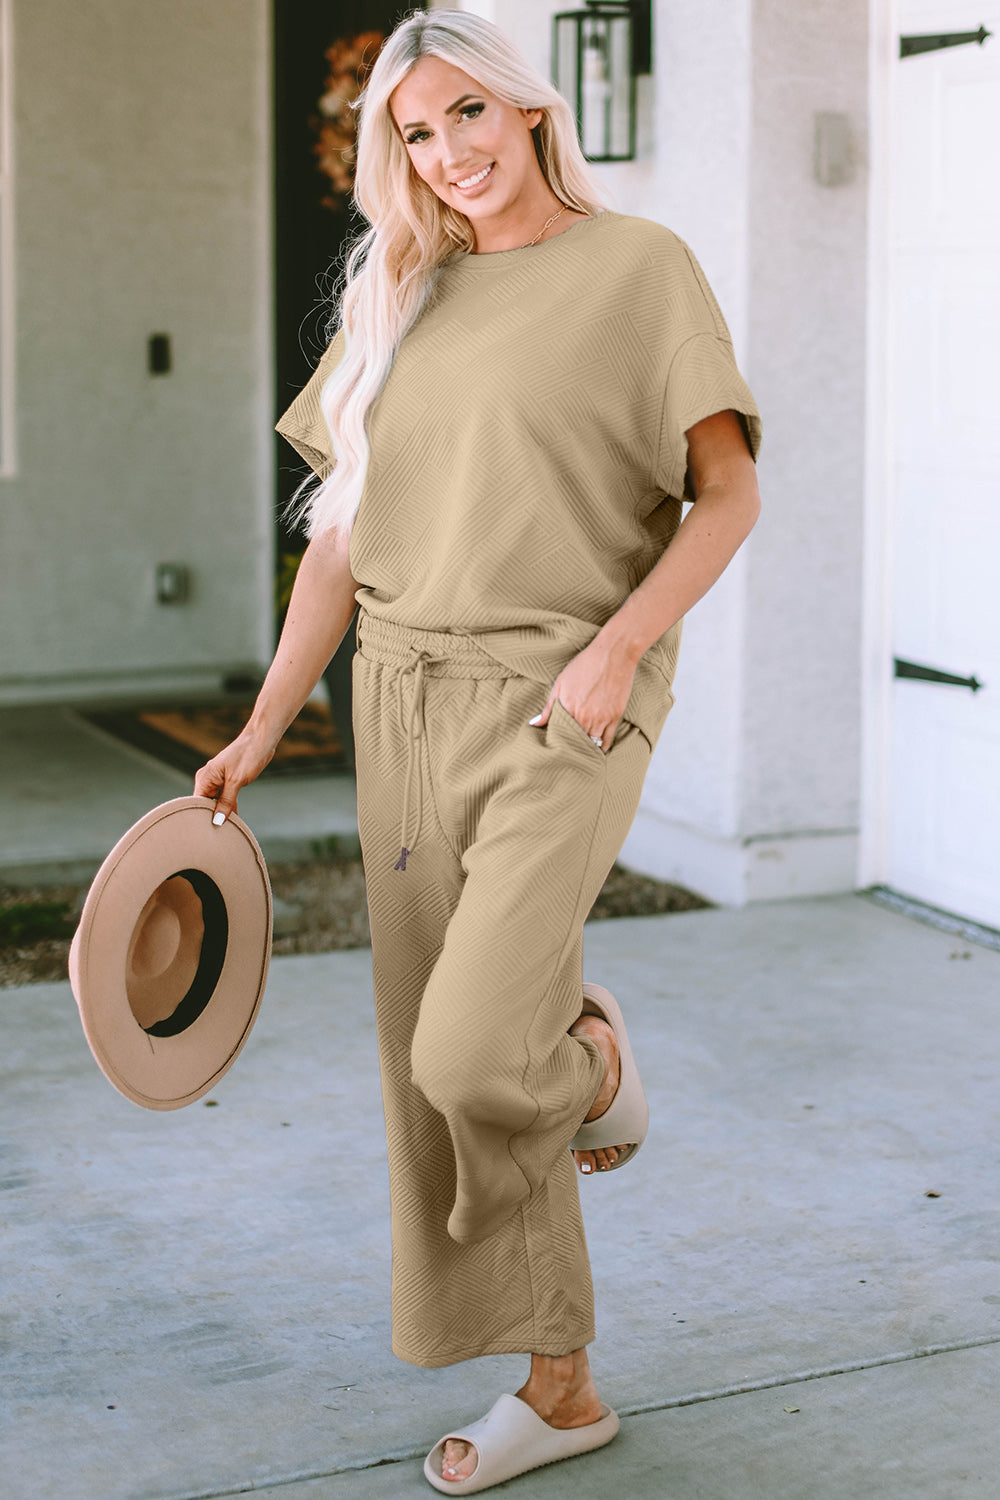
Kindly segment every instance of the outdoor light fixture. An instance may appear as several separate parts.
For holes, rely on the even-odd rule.
[[[593,162],[627,161],[635,158],[636,76],[651,71],[651,0],[626,0],[622,3],[607,3],[603,0],[586,0],[588,9],[556,14],[553,19],[553,82],[575,110],[584,157]]]

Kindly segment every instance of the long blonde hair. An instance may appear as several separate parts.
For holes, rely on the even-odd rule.
[[[401,341],[427,303],[442,264],[458,251],[471,251],[476,243],[469,219],[443,202],[415,173],[389,108],[389,96],[420,59],[431,54],[461,69],[502,100],[519,108],[541,108],[544,116],[532,132],[538,161],[549,185],[560,201],[584,214],[601,211],[603,192],[582,154],[572,108],[495,25],[475,15],[454,10],[414,11],[388,37],[357,104],[359,115],[355,201],[370,227],[355,240],[346,257],[344,287],[327,332],[344,327],[345,353],[322,387],[319,402],[331,436],[336,462],[331,474],[317,485],[309,475],[289,501],[289,510],[310,536],[331,529],[350,531],[361,499],[369,458],[367,416],[386,380]]]

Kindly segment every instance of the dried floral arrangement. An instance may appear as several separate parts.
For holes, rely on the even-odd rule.
[[[324,52],[329,66],[323,93],[318,102],[319,115],[311,120],[318,137],[313,149],[320,169],[329,182],[329,190],[321,200],[322,206],[336,211],[347,206],[354,184],[357,134],[354,111],[351,106],[365,85],[386,37],[379,31],[367,31],[350,37],[339,38]]]

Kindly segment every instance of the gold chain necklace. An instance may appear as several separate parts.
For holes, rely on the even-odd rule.
[[[569,205],[563,205],[559,210],[548,219],[534,239],[519,248],[528,248],[537,244],[541,237],[552,223],[554,223],[566,210]]]

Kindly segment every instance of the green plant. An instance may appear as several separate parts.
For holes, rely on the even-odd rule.
[[[16,903],[0,909],[0,948],[9,948],[46,939],[60,939],[72,936],[73,925],[69,918],[69,905],[64,902],[40,902],[36,903]]]

